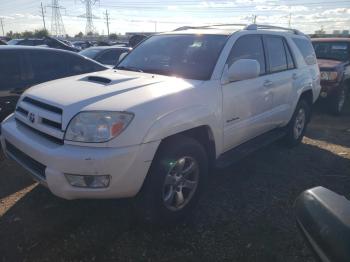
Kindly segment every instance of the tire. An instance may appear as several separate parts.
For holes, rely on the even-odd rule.
[[[165,225],[179,222],[191,213],[196,205],[206,183],[208,175],[208,166],[207,155],[203,146],[197,140],[184,136],[177,136],[168,139],[162,143],[153,161],[147,177],[141,190],[135,200],[135,210],[139,218],[145,222],[155,223]],[[193,170],[185,175],[180,175],[180,170],[184,171],[189,170]],[[187,169],[192,165],[194,169]]]
[[[310,119],[311,112],[311,108],[309,103],[305,100],[301,99],[298,103],[291,119],[286,128],[287,128],[287,133],[285,137],[285,141],[287,145],[287,146],[292,147],[296,146],[300,144],[303,138],[306,131],[307,125]]]
[[[339,90],[334,96],[330,97],[329,104],[331,113],[336,116],[340,116],[342,113],[346,100],[347,94],[345,86],[341,86]]]

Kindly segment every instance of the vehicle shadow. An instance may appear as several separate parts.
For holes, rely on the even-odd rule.
[[[312,139],[318,140],[333,144],[338,145],[345,147],[350,147],[350,99],[348,99],[346,106],[342,115],[340,116],[335,116],[331,115],[324,111],[321,104],[316,104],[315,111],[311,122],[309,126],[307,131],[306,136]]]
[[[82,200],[68,201],[59,199],[50,194],[47,189],[40,187],[35,188],[21,199],[0,218],[0,258],[4,261],[40,261],[48,259],[54,261],[176,261],[180,259],[187,261],[220,261],[224,260],[249,261],[314,261],[295,226],[293,204],[297,196],[306,189],[320,185],[350,197],[350,160],[314,145],[304,144],[291,150],[274,144],[255,153],[231,167],[213,172],[207,189],[197,210],[184,224],[167,228],[151,227],[136,222],[131,209],[130,200]]]

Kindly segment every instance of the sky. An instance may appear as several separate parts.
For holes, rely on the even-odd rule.
[[[171,30],[186,25],[202,25],[220,23],[252,23],[254,15],[258,24],[268,24],[295,28],[307,33],[311,33],[322,28],[327,32],[333,32],[333,30],[350,30],[350,0],[280,0],[215,0],[209,1],[181,0],[99,0],[91,7],[94,16],[93,23],[95,30],[100,34],[107,34],[107,28],[105,16],[106,9],[110,19],[110,33],[141,32],[158,32]],[[43,23],[40,6],[42,1],[47,30],[51,30],[52,11],[50,7],[52,0],[0,0],[0,18],[2,18],[5,33],[9,31],[18,32],[43,28]],[[59,0],[60,11],[66,34],[74,35],[80,32],[85,33],[86,19],[84,15],[86,11],[84,2],[88,0]],[[0,26],[0,36],[3,30]]]

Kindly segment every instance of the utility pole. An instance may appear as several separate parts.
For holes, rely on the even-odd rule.
[[[108,38],[110,34],[109,27],[109,15],[107,9],[106,10],[106,14],[105,12],[106,20],[107,28]]]
[[[288,20],[288,25],[290,29],[291,27],[291,23],[292,15],[290,12]]]
[[[42,1],[41,3],[41,12],[43,21],[44,29],[46,30],[45,18],[43,6]]]
[[[258,15],[253,15],[253,19],[252,20],[253,24],[256,24],[257,16]]]
[[[5,35],[3,22],[3,18],[0,17],[1,26],[2,28],[2,33],[4,37]]]
[[[65,34],[65,30],[61,14],[60,10],[65,8],[59,5],[59,1],[57,0],[52,0],[52,4],[49,6],[48,7],[52,8],[52,12],[51,29],[51,34],[55,36],[64,36]]]
[[[155,28],[155,32],[157,32],[157,21],[154,21]]]

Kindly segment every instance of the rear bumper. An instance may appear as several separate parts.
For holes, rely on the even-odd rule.
[[[37,181],[48,187],[53,194],[66,199],[89,198],[112,198],[131,197],[137,194],[142,185],[160,141],[144,144],[118,148],[95,147],[68,145],[58,145],[16,123],[14,117],[10,117],[3,122],[2,127],[2,133],[0,138],[3,150],[7,156],[13,159],[28,170]],[[64,174],[91,175],[111,175],[110,185],[106,188],[98,189],[80,188],[71,186],[68,182]],[[13,147],[31,159],[24,158],[15,150],[14,152]],[[34,164],[39,162],[39,167]],[[10,145],[8,149],[6,145]],[[40,171],[42,167],[43,172]]]

